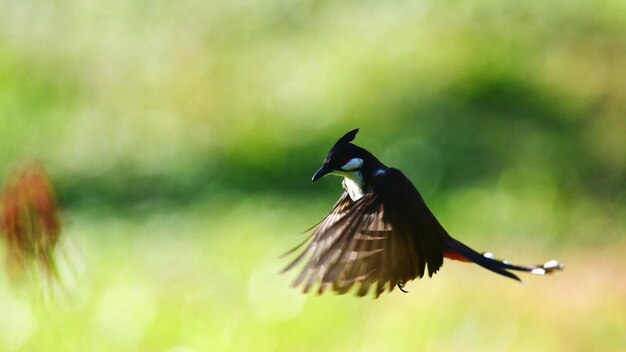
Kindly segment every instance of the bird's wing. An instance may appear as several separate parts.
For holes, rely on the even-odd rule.
[[[320,293],[329,288],[336,293],[347,293],[357,282],[360,286],[357,294],[364,297],[369,291],[371,286],[375,286],[375,296],[379,295],[387,289],[391,290],[397,285],[424,275],[426,266],[431,276],[443,263],[443,244],[446,233],[428,209],[418,192],[409,180],[398,169],[388,169],[385,175],[381,177],[373,192],[367,193],[357,201],[351,201],[346,191],[325,219],[315,227],[311,235],[301,246],[307,244],[304,250],[285,270],[289,270],[298,263],[304,261],[305,266],[295,280],[294,286],[302,285],[306,293],[316,284]]]
[[[310,228],[304,231],[304,233],[312,231],[312,233],[301,243],[284,254],[282,256],[287,256],[292,253],[295,252],[306,244],[309,243],[305,250],[288,265],[282,272],[285,272],[291,269],[301,261],[311,251],[313,242],[321,242],[325,241],[324,237],[320,239],[320,235],[329,229],[333,228],[345,217],[345,213],[348,206],[353,203],[347,191],[344,191],[333,207],[331,211],[327,214],[325,218]]]

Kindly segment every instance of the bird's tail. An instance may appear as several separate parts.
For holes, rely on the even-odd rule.
[[[541,265],[516,265],[506,261],[495,259],[492,253],[488,252],[482,254],[477,252],[459,241],[449,237],[447,241],[447,248],[444,254],[447,258],[464,261],[473,262],[487,269],[499,274],[521,282],[518,276],[507,270],[530,272],[529,273],[540,275],[549,274],[553,272],[564,268],[563,264],[555,260],[551,260]]]

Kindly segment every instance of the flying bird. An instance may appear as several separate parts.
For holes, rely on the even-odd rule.
[[[444,258],[477,264],[491,271],[521,282],[518,276],[510,271],[518,271],[541,275],[563,269],[563,265],[554,259],[541,265],[518,265],[495,259],[491,253],[479,253],[449,235],[430,210],[414,185],[400,170],[385,165],[369,151],[352,143],[359,129],[355,129],[342,136],[329,151],[320,167],[311,178],[314,182],[329,174],[343,177],[343,193],[325,218],[310,229],[310,235],[301,244],[289,251],[286,255],[302,250],[297,256],[283,271],[287,271],[304,262],[303,268],[294,280],[293,287],[302,286],[305,294],[313,288],[320,294],[328,290],[342,295],[357,285],[356,295],[365,296],[372,290],[376,298],[386,290],[391,291],[396,287],[405,292],[403,288],[406,282],[422,277],[427,273],[430,278],[442,267]]]

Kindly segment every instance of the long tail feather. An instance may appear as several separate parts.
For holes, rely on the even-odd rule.
[[[492,253],[487,252],[482,254],[477,252],[464,244],[450,237],[447,241],[448,249],[445,254],[446,257],[457,260],[465,260],[473,262],[489,270],[499,274],[521,282],[522,280],[516,275],[507,270],[521,271],[539,275],[549,274],[555,271],[564,269],[564,265],[556,260],[551,260],[543,264],[537,265],[516,265],[506,261],[495,259]]]

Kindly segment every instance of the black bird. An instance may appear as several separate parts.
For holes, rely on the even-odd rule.
[[[307,231],[312,231],[305,241],[287,253],[293,253],[304,246],[304,250],[282,271],[288,271],[301,262],[305,262],[304,267],[293,283],[294,287],[302,285],[305,293],[317,284],[317,291],[321,293],[328,289],[340,294],[348,292],[355,284],[360,284],[356,295],[365,296],[373,286],[376,298],[386,290],[392,291],[397,285],[404,293],[403,286],[407,281],[423,277],[426,271],[430,277],[439,270],[445,258],[475,263],[487,269],[515,280],[522,281],[508,270],[529,272],[535,274],[546,274],[563,268],[562,264],[553,259],[542,265],[514,265],[509,262],[495,259],[491,253],[479,253],[449,235],[429,209],[413,184],[400,170],[386,166],[367,150],[351,143],[359,129],[355,129],[347,133],[336,142],[325,158],[322,167],[312,176],[312,183],[329,174],[344,176],[343,186],[345,190],[328,215],[320,222]]]

